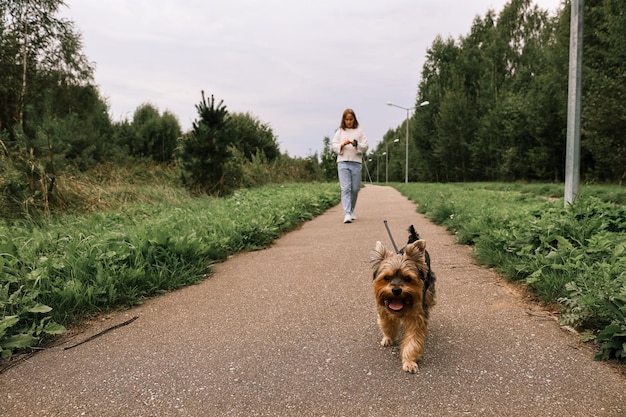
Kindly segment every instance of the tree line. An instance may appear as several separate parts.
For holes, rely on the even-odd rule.
[[[531,0],[510,0],[498,14],[492,10],[475,18],[468,34],[455,39],[438,36],[428,49],[417,92],[416,107],[409,120],[409,181],[564,181],[568,82],[570,3],[565,1],[554,16],[534,5]],[[626,3],[620,0],[586,0],[584,6],[583,52],[583,86],[581,128],[581,177],[586,182],[622,183],[626,177],[626,37]],[[386,132],[382,141],[369,157],[369,173],[388,169],[390,182],[404,179],[406,124]],[[418,105],[426,100],[431,104],[423,108]]]
[[[37,206],[48,208],[60,201],[56,181],[75,172],[87,172],[104,163],[131,164],[142,160],[180,170],[180,184],[194,192],[224,195],[239,187],[255,186],[269,182],[336,180],[335,159],[326,136],[322,153],[305,158],[291,158],[280,153],[278,142],[270,126],[248,113],[230,113],[224,104],[201,91],[197,117],[190,131],[183,133],[175,115],[145,102],[138,107],[130,120],[112,121],[108,106],[94,82],[94,65],[82,51],[82,38],[71,21],[58,16],[64,0],[6,0],[0,3],[0,184],[2,211]],[[492,10],[474,19],[469,33],[456,39],[436,37],[427,51],[416,96],[416,107],[409,120],[409,181],[563,181],[565,157],[570,5],[565,1],[554,16],[534,5],[531,0],[512,0],[498,13]],[[626,110],[623,98],[626,92],[626,4],[620,0],[586,0],[585,5],[581,171],[585,182],[622,182],[626,176]],[[403,181],[406,155],[406,122],[387,132],[380,144],[368,154],[366,172],[375,181]],[[425,107],[417,105],[427,99],[431,104]]]
[[[198,116],[190,132],[182,132],[177,116],[168,111],[162,113],[151,103],[140,104],[130,120],[113,121],[109,114],[109,106],[94,83],[94,65],[82,51],[82,40],[72,21],[59,16],[60,8],[65,6],[64,0],[5,0],[0,3],[0,169],[1,211],[19,210],[31,207],[51,208],[61,200],[56,182],[60,177],[88,172],[103,163],[134,164],[139,161],[173,167],[180,170],[180,183],[194,192],[224,195],[239,187],[262,185],[268,182],[326,180],[315,155],[308,158],[292,158],[280,152],[278,141],[270,126],[249,113],[230,113],[223,102],[217,103],[201,91],[201,101],[196,106]]]

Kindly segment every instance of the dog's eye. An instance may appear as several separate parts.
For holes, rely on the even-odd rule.
[[[411,277],[406,276],[403,278],[406,283],[410,283],[412,281]]]
[[[385,282],[390,282],[392,278],[389,276],[385,276],[384,279]]]

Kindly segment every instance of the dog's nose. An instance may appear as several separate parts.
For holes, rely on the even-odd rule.
[[[400,295],[402,293],[402,289],[400,288],[393,288],[392,290],[392,294],[396,296]]]

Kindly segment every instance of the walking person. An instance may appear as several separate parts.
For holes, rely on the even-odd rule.
[[[358,195],[361,185],[361,177],[363,157],[368,148],[368,142],[366,136],[359,126],[354,110],[348,108],[343,113],[340,126],[335,133],[332,143],[332,149],[337,155],[338,174],[341,190],[341,195],[342,205],[344,212],[344,223],[350,223],[356,219],[354,212]]]

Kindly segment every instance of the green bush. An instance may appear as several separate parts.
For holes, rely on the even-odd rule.
[[[170,203],[129,205],[124,211],[95,214],[81,217],[67,216],[44,223],[25,221],[10,224],[0,222],[0,354],[6,359],[17,349],[29,347],[42,343],[47,335],[54,335],[64,331],[64,327],[92,314],[116,307],[137,304],[147,297],[197,282],[207,276],[211,264],[222,261],[230,255],[243,250],[255,250],[266,246],[281,235],[339,202],[338,184],[283,184],[235,192],[230,198],[222,199],[208,197],[189,199],[177,206]]]
[[[475,245],[474,253],[478,262],[497,269],[506,278],[524,283],[543,301],[561,303],[564,307],[562,323],[580,328],[600,345],[599,359],[626,359],[626,209],[610,199],[621,199],[622,188],[603,186],[601,195],[606,201],[591,196],[598,187],[584,189],[576,203],[564,208],[562,199],[552,202],[540,193],[556,194],[555,186],[491,184],[412,184],[396,185],[398,189],[418,204],[418,210],[455,233],[460,243]]]

